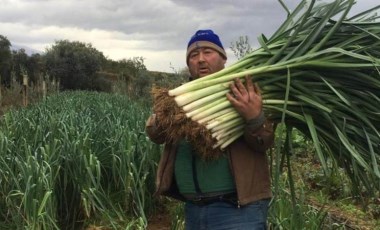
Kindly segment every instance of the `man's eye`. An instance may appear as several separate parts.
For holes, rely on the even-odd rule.
[[[191,55],[190,53],[190,58],[193,58],[197,56],[199,54],[197,53],[192,53]]]

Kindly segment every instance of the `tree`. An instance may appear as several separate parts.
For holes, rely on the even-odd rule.
[[[27,65],[27,69],[29,78],[32,83],[36,83],[40,80],[43,80],[41,79],[43,72],[44,74],[44,67],[42,63],[42,57],[41,55],[37,53],[38,54],[33,54],[29,57],[28,58]]]
[[[234,54],[238,59],[240,59],[242,58],[253,50],[250,44],[249,45],[249,40],[248,36],[240,36],[238,41],[237,41],[234,43],[231,42],[231,46],[230,47]]]
[[[138,76],[139,72],[147,70],[145,65],[144,62],[144,58],[142,57],[134,57],[131,59],[123,59],[119,61],[118,60],[119,71],[132,77],[135,78]]]
[[[11,44],[10,42],[5,36],[1,35],[0,36],[0,73],[2,84],[8,85],[10,84],[11,66],[12,61],[11,48],[10,50]]]
[[[125,77],[126,82],[130,89],[133,87],[134,95],[140,97],[145,95],[149,95],[149,88],[150,90],[152,80],[150,74],[148,74],[148,72],[144,63],[144,58],[142,57],[134,57],[134,58],[126,60],[127,59],[122,59],[119,63],[121,68],[122,74],[126,76]]]
[[[68,89],[73,90],[78,89],[87,90],[91,90],[95,89],[96,72],[102,69],[102,65],[106,59],[103,54],[103,53],[93,48],[91,44],[87,44],[77,41],[71,42],[67,40],[59,40],[51,48],[47,50],[45,57],[45,64],[47,73],[52,77],[58,78],[61,84],[60,84],[63,89]]]
[[[20,49],[18,50],[13,50],[12,53],[12,69],[14,72],[16,79],[17,82],[22,83],[23,79],[23,74],[27,74],[27,70],[26,70],[28,59],[28,55],[26,54],[24,49]]]

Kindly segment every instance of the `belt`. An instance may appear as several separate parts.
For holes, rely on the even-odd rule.
[[[237,194],[235,193],[229,193],[225,194],[221,194],[213,196],[206,196],[202,195],[192,196],[185,196],[186,200],[194,204],[199,206],[203,206],[211,204],[217,202],[225,202],[233,205],[238,207],[240,206],[237,198]]]

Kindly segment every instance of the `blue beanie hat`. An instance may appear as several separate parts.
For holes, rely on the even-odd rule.
[[[206,47],[211,48],[217,51],[226,59],[226,53],[222,44],[217,34],[216,34],[211,30],[198,30],[191,38],[188,44],[187,49],[186,60],[188,64],[188,62],[189,54],[193,51],[197,49],[202,47]]]

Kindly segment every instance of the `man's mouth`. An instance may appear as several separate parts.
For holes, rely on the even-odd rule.
[[[200,68],[199,72],[202,74],[208,73],[209,71],[209,69],[207,68]]]

